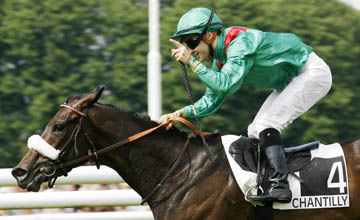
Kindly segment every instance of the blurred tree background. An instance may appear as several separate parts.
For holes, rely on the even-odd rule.
[[[13,167],[27,150],[26,141],[29,136],[35,133],[40,134],[48,122],[69,95],[86,93],[99,85],[104,85],[106,90],[100,102],[111,104],[146,114],[147,106],[147,83],[148,19],[148,0],[79,0],[75,1],[67,0],[1,0],[0,6],[0,167]],[[360,106],[360,32],[360,12],[334,0],[230,0],[207,1],[203,0],[161,0],[161,47],[163,74],[163,113],[171,112],[189,104],[179,64],[170,55],[172,44],[168,42],[169,36],[175,31],[178,20],[188,9],[195,7],[207,7],[215,11],[223,21],[225,27],[239,25],[271,32],[292,32],[301,37],[304,42],[312,46],[315,52],[330,65],[333,75],[333,88],[326,97],[282,133],[287,146],[320,139],[324,143],[330,143],[359,136]],[[203,130],[216,130],[245,135],[247,127],[263,102],[271,91],[258,90],[244,85],[237,93],[229,98],[218,112],[202,120]],[[200,98],[205,88],[197,77],[188,70],[195,99]]]

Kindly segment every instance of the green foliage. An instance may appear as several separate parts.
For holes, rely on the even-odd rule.
[[[146,109],[146,65],[147,43],[147,1],[143,0],[134,1],[128,0],[119,1],[99,0],[58,1],[54,0],[41,1],[35,0],[9,0],[2,3],[2,8],[0,31],[0,111],[0,151],[6,152],[0,162],[0,166],[13,166],[26,150],[26,138],[33,133],[40,133],[47,123],[57,110],[59,105],[65,101],[69,95],[80,94],[87,92],[102,84],[106,86],[107,91],[103,97],[106,102],[133,108],[139,111]]]
[[[324,0],[272,0],[240,1],[220,0],[211,2],[200,0],[177,0],[167,14],[163,16],[164,20],[162,28],[165,36],[162,36],[162,41],[166,43],[167,37],[174,33],[178,19],[188,10],[193,7],[207,7],[213,9],[223,21],[225,27],[237,25],[273,32],[293,32],[302,38],[304,42],[312,46],[315,52],[325,60],[332,69],[333,79],[333,88],[327,96],[313,107],[310,111],[297,120],[284,131],[283,136],[287,145],[293,145],[315,140],[320,140],[326,143],[330,143],[358,136],[358,123],[360,116],[357,112],[359,100],[358,90],[359,80],[359,54],[360,26],[356,24],[360,17],[360,13],[335,0],[328,1]],[[222,131],[246,135],[248,126],[270,91],[262,91],[249,87],[243,86],[237,93],[228,99],[218,112],[202,120],[203,127],[209,130],[219,129]],[[164,88],[171,88],[170,91],[164,90],[165,101],[164,105],[165,111],[171,111],[189,103],[185,96],[186,91],[181,88],[181,73],[178,64],[174,61],[169,65],[172,59],[169,54],[172,44],[164,44],[162,52],[163,61],[168,66],[164,74]],[[194,92],[199,99],[205,89],[200,81],[189,71]]]
[[[99,85],[105,85],[106,90],[101,101],[141,112],[146,112],[147,104],[147,93],[148,9],[148,0],[79,0],[75,1],[67,0],[1,0],[0,5],[0,152],[1,156],[0,167],[12,167],[26,151],[26,138],[34,133],[41,133],[46,124],[69,95],[86,93]],[[180,65],[170,56],[172,44],[168,42],[169,36],[175,32],[178,20],[181,15],[193,7],[207,7],[213,9],[224,22],[224,26],[241,25],[266,31],[295,33],[314,49],[331,67],[334,78],[333,88],[328,96],[284,131],[285,141],[290,145],[303,143],[307,141],[318,140],[329,143],[354,137],[358,135],[360,92],[360,61],[360,28],[358,24],[360,13],[334,0],[263,0],[241,1],[219,0],[215,1],[201,0],[161,0],[161,47],[163,76],[163,113],[171,112],[190,103],[184,85]],[[218,112],[202,120],[203,130],[217,130],[245,135],[247,127],[270,91],[258,90],[244,85],[239,92],[229,98]],[[188,71],[195,99],[200,98],[206,88],[195,75]]]

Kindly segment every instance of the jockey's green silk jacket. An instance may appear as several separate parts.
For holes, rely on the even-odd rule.
[[[203,117],[214,113],[226,99],[230,95],[238,91],[242,84],[246,84],[259,88],[272,88],[280,91],[290,82],[293,77],[299,74],[300,70],[305,64],[309,54],[313,51],[311,47],[305,44],[296,35],[288,33],[281,33],[263,32],[255,29],[251,29],[240,27],[232,27],[225,29],[220,35],[215,50],[212,70],[193,58],[188,65],[196,74],[207,87],[205,93],[194,105],[196,112],[199,117]],[[183,108],[186,118],[191,118],[195,116],[191,105]]]

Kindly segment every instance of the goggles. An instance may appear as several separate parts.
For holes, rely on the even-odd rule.
[[[202,36],[198,34],[194,34],[189,36],[187,36],[184,40],[180,41],[183,42],[191,49],[195,49],[198,45],[202,39]]]

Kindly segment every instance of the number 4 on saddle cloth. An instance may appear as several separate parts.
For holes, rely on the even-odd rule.
[[[348,179],[345,158],[340,144],[323,145],[315,142],[297,147],[285,149],[289,172],[288,180],[293,197],[290,203],[273,203],[273,209],[305,209],[328,208],[336,208],[349,207],[349,200]],[[269,166],[268,161],[265,161],[263,152],[258,152],[259,149],[257,141],[244,137],[240,137],[233,135],[222,136],[222,141],[235,179],[245,196],[258,193],[260,189],[265,191],[271,186],[267,181],[267,176],[271,174],[271,169],[265,169],[265,166]],[[258,162],[259,157],[261,158]]]

